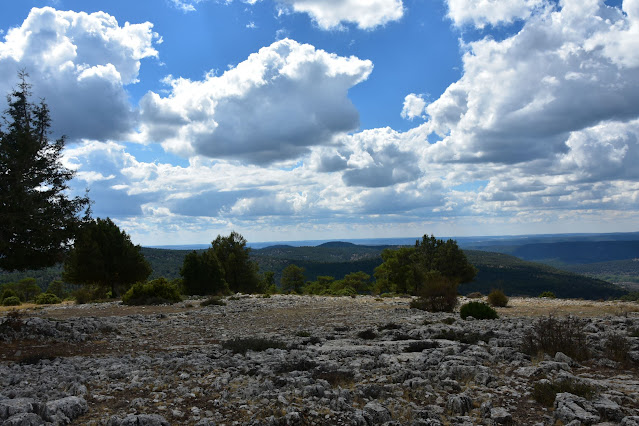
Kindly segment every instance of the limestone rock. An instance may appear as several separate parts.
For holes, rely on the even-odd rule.
[[[47,402],[45,406],[43,417],[56,425],[66,425],[71,423],[76,418],[85,413],[88,409],[87,402],[82,398],[74,396],[70,396],[62,399]]]
[[[363,415],[369,425],[373,425],[382,424],[391,420],[391,415],[389,410],[383,405],[376,401],[371,401],[364,406],[363,411]]]
[[[562,421],[564,423],[568,423],[574,420],[578,420],[585,425],[590,425],[599,422],[600,417],[592,403],[591,403],[585,399],[569,393],[557,393],[554,404],[555,408],[555,418]]]
[[[34,413],[21,413],[10,417],[2,423],[1,422],[2,426],[33,426],[52,425],[46,422],[38,415]]]
[[[472,408],[472,402],[471,398],[464,394],[460,394],[458,395],[450,395],[447,401],[446,406],[447,410],[454,415],[458,415],[462,416],[468,413]]]

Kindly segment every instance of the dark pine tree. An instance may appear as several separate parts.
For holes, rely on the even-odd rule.
[[[7,270],[40,269],[62,261],[65,253],[83,220],[79,215],[86,207],[88,216],[89,200],[87,196],[70,198],[67,192],[67,182],[74,176],[74,172],[62,166],[60,161],[65,141],[64,136],[54,141],[49,139],[51,123],[48,107],[44,101],[34,104],[29,101],[30,86],[25,79],[29,76],[24,72],[19,72],[20,84],[7,98],[9,107],[5,112],[0,130],[0,268]]]
[[[97,285],[104,289],[111,289],[112,297],[116,297],[121,290],[125,291],[134,283],[145,280],[153,271],[141,252],[141,247],[132,243],[130,237],[108,218],[104,219],[97,218],[84,224],[79,232],[73,247],[65,261],[63,275],[64,280],[73,284],[80,284]]]

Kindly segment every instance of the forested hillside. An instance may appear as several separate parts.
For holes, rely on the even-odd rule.
[[[622,295],[624,291],[608,282],[561,270],[539,263],[524,261],[510,255],[473,250],[465,250],[468,259],[479,271],[474,281],[458,288],[463,295],[475,291],[486,293],[495,288],[503,289],[508,295],[519,295],[536,296],[545,291],[553,291],[558,297],[596,299],[605,299]],[[319,276],[332,276],[339,279],[352,272],[362,271],[372,276],[375,268],[382,263],[381,253],[386,246],[362,246],[349,243],[336,242],[314,247],[273,246],[262,249],[251,250],[251,256],[258,264],[261,272],[271,271],[275,273],[275,281],[279,282],[282,270],[292,264],[304,268],[306,281],[314,281]],[[142,252],[153,268],[152,278],[163,276],[170,279],[179,277],[179,273],[184,257],[191,251],[147,248],[142,248]],[[45,289],[52,280],[61,278],[61,265],[39,271],[28,271],[20,273],[0,273],[0,284],[7,282],[14,282],[26,277],[34,277],[41,288]],[[636,267],[639,262],[629,263],[623,265]]]
[[[470,262],[477,267],[479,271],[474,281],[459,287],[461,293],[466,294],[475,291],[479,291],[485,294],[494,289],[503,289],[508,295],[536,296],[545,291],[552,291],[557,297],[568,298],[601,299],[615,298],[625,294],[623,290],[609,282],[587,277],[539,263],[524,261],[513,256],[504,254],[471,250],[466,250],[465,252]]]

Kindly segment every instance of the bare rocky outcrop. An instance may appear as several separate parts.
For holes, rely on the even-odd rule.
[[[278,296],[269,298],[238,296],[223,306],[200,307],[196,299],[168,308],[140,308],[136,311],[113,304],[46,309],[17,320],[0,316],[0,329],[12,329],[0,337],[0,425],[163,425],[170,424],[207,425],[236,422],[249,425],[332,424],[375,425],[411,424],[418,425],[467,424],[503,425],[534,424],[552,425],[558,420],[566,424],[639,424],[639,375],[632,357],[620,358],[604,344],[612,331],[627,338],[629,352],[639,352],[639,316],[631,312],[586,318],[584,330],[593,358],[578,361],[562,353],[533,357],[522,352],[521,340],[537,319],[510,311],[500,319],[464,321],[455,315],[410,310],[404,298],[376,299],[372,297],[345,298]],[[547,407],[535,400],[535,386],[565,383],[591,391],[586,397],[560,390]]]

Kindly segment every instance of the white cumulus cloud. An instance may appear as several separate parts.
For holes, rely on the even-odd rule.
[[[173,77],[167,80],[171,87],[170,95],[163,97],[150,91],[141,101],[141,132],[137,137],[143,140],[161,142],[166,149],[182,155],[202,155],[213,158],[234,158],[262,164],[295,158],[308,152],[310,146],[331,144],[334,137],[357,128],[359,124],[359,114],[347,96],[348,89],[365,80],[372,70],[372,62],[354,57],[341,57],[286,38],[263,48],[220,76],[209,74],[202,82]]]
[[[455,25],[460,26],[471,24],[479,28],[483,28],[488,24],[494,26],[511,23],[516,20],[527,19],[532,13],[536,9],[546,4],[546,0],[447,0],[449,10],[448,15],[453,21]]]
[[[159,55],[153,46],[154,40],[160,40],[150,23],[120,25],[114,17],[102,12],[88,14],[83,12],[59,11],[49,7],[32,9],[22,25],[9,30],[0,44],[0,92],[7,94],[16,83],[18,70],[23,69],[30,75],[29,82],[33,84],[35,98],[44,97],[50,108],[56,132],[65,134],[73,139],[88,138],[103,140],[120,136],[129,131],[134,121],[132,110],[124,86],[137,82],[141,59]]]
[[[519,33],[500,41],[488,38],[469,43],[463,59],[464,71],[462,78],[450,86],[440,98],[426,107],[429,120],[425,127],[443,136],[443,140],[430,148],[431,159],[440,161],[518,163],[552,158],[570,151],[569,140],[571,133],[610,121],[623,123],[639,116],[639,67],[629,65],[639,60],[639,51],[620,46],[623,42],[616,37],[619,28],[631,28],[632,18],[618,9],[607,6],[601,1],[565,0],[561,8],[532,16]],[[611,54],[603,47],[616,45],[623,58]]]
[[[422,95],[418,95],[411,93],[405,97],[401,114],[402,117],[406,119],[412,120],[417,117],[422,117],[425,111],[426,103]]]
[[[355,23],[359,29],[369,30],[374,28],[402,18],[404,11],[402,0],[279,0],[281,4],[288,6],[295,12],[306,13],[315,21],[320,28],[327,30],[341,27],[345,23]]]

